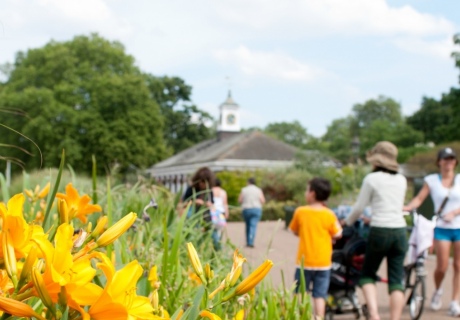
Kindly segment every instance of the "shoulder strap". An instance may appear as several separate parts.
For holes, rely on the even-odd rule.
[[[455,180],[457,176],[457,175],[458,174],[454,175],[451,186],[450,187],[448,190],[447,196],[444,198],[436,214],[439,217],[441,217],[441,213],[445,206],[449,198],[451,190],[452,190],[455,184]],[[441,182],[442,184],[442,179]]]

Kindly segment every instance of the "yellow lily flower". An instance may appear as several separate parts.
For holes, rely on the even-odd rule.
[[[211,282],[214,277],[214,272],[211,268],[209,263],[206,263],[205,266],[205,272],[206,280],[209,282]]]
[[[86,194],[80,197],[78,192],[70,182],[66,187],[66,194],[61,193],[57,193],[56,196],[58,199],[62,199],[66,201],[68,213],[68,217],[69,221],[75,217],[79,219],[84,223],[88,222],[87,221],[87,215],[102,211],[102,209],[99,205],[89,204],[91,198]]]
[[[242,295],[248,292],[256,286],[268,273],[272,267],[274,263],[270,260],[266,260],[255,270],[245,279],[236,287],[235,295]]]
[[[207,310],[202,310],[199,315],[203,318],[209,318],[211,320],[221,320],[221,318],[215,314],[210,312]]]
[[[97,265],[103,270],[107,278],[107,282],[103,292],[96,302],[92,304],[88,312],[90,318],[94,320],[105,319],[159,319],[153,315],[153,308],[147,297],[137,296],[136,291],[136,285],[138,280],[142,274],[142,269],[137,260],[131,262],[121,269],[115,272],[113,265],[108,257],[99,253],[95,253],[103,261]]]
[[[13,282],[16,286],[17,283],[17,270],[16,263],[17,263],[13,244],[12,246],[12,241],[11,237],[10,230],[6,230],[2,232],[2,246],[4,262],[5,268],[9,276],[13,281]]]
[[[38,296],[46,307],[54,312],[55,312],[55,310],[54,305],[50,296],[47,290],[42,276],[38,267],[34,267],[32,273],[32,278],[34,286]]]
[[[40,186],[38,185],[37,184],[34,190],[26,189],[25,188],[24,192],[30,199],[33,202],[37,201],[37,200],[45,198],[48,194],[50,189],[50,182],[48,182],[43,189],[40,190]]]
[[[46,320],[42,316],[38,314],[28,305],[20,301],[15,300],[7,297],[0,296],[0,309],[4,312],[12,315],[18,317],[32,318],[33,317],[42,320]]]
[[[190,242],[188,243],[187,244],[187,252],[193,268],[198,277],[201,279],[202,283],[207,284],[207,282],[204,276],[203,269],[202,265],[196,250],[192,243]]]
[[[117,239],[125,232],[129,229],[136,220],[138,214],[131,212],[121,219],[109,228],[98,238],[96,242],[99,247],[103,247],[108,245],[112,243]]]
[[[17,194],[9,200],[6,207],[4,203],[0,203],[0,216],[2,219],[2,229],[1,233],[4,234],[8,233],[10,237],[9,245],[10,245],[9,249],[14,248],[14,254],[17,259],[23,258],[31,250],[32,244],[31,239],[44,235],[42,227],[35,225],[29,226],[23,216],[23,207],[25,200],[24,194]],[[0,238],[0,247],[4,246],[3,242],[7,239],[3,234]],[[9,252],[1,250],[0,254],[0,258],[4,258],[4,254]]]
[[[150,281],[151,287],[155,290],[160,288],[161,283],[159,280],[157,272],[157,267],[155,264],[150,270],[148,278],[149,283]]]
[[[244,318],[245,314],[244,309],[240,309],[242,310],[239,310],[235,316],[236,317],[232,319],[234,320],[244,320]]]
[[[238,249],[236,249],[233,256],[233,262],[231,271],[228,273],[226,277],[221,283],[209,296],[210,300],[211,299],[219,292],[224,289],[228,289],[229,287],[233,287],[239,278],[242,272],[242,266],[243,264],[246,260],[242,255],[238,253]]]
[[[38,194],[38,198],[41,199],[45,198],[48,194],[50,189],[50,182],[48,182],[45,186]]]
[[[247,293],[253,289],[268,273],[273,266],[273,262],[270,260],[266,260],[255,270],[235,288],[235,290],[221,300],[223,301],[227,301],[235,296],[243,295],[243,294]]]
[[[51,298],[55,304],[58,300],[58,296],[61,291],[61,286],[65,286],[69,306],[77,310],[81,310],[80,305],[90,305],[99,297],[103,289],[91,282],[96,274],[96,270],[91,265],[91,255],[84,255],[78,259],[74,260],[71,253],[73,245],[72,237],[73,233],[73,227],[65,223],[59,226],[55,238],[55,247],[44,237],[39,237],[33,240],[41,251],[46,260],[45,271],[43,274],[43,279],[45,287]]]
[[[0,269],[0,292],[7,293],[12,293],[14,286],[5,269]]]
[[[189,280],[192,280],[193,284],[197,286],[201,285],[202,283],[201,279],[197,276],[195,272],[191,270],[188,271],[188,276]]]

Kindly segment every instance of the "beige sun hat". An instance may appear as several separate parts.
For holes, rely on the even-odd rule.
[[[388,170],[395,171],[397,172],[399,170],[399,166],[397,162],[398,149],[394,144],[388,141],[380,141],[369,151],[367,153],[366,158],[367,162],[375,166],[384,168]]]

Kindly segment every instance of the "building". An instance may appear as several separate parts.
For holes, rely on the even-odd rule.
[[[227,98],[219,107],[220,114],[216,137],[202,142],[150,167],[147,171],[150,176],[161,182],[173,192],[178,191],[187,184],[187,178],[193,174],[198,168],[206,166],[215,172],[224,171],[241,171],[261,169],[281,168],[291,166],[298,150],[294,147],[264,134],[259,131],[241,132],[240,121],[240,107],[232,98],[230,91]]]

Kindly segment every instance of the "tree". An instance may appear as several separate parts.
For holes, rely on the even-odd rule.
[[[332,156],[339,160],[343,162],[349,162],[353,159],[353,155],[351,145],[352,139],[353,137],[352,132],[355,121],[351,115],[345,118],[341,118],[333,120],[331,124],[327,128],[326,134],[321,139],[327,144],[327,149]]]
[[[423,97],[421,108],[407,119],[408,124],[415,129],[424,132],[425,142],[430,142],[439,143],[445,141],[448,128],[452,124],[453,114],[452,109],[448,104],[444,104],[432,98]]]
[[[301,125],[299,121],[296,120],[292,122],[286,122],[270,123],[265,127],[264,132],[274,137],[275,138],[299,148],[303,149],[311,138],[306,129]]]
[[[352,114],[358,128],[352,128],[357,130],[371,126],[375,120],[386,120],[390,123],[398,123],[403,121],[401,111],[401,107],[397,102],[390,98],[384,96],[380,96],[376,99],[372,99],[368,100],[363,104],[355,104],[352,110]]]
[[[122,169],[132,165],[139,167],[145,167],[167,156],[167,150],[163,138],[163,120],[159,106],[152,97],[145,76],[135,65],[133,57],[126,54],[122,45],[117,42],[110,42],[94,34],[90,36],[78,36],[67,42],[51,42],[41,48],[18,53],[0,93],[0,107],[22,110],[28,116],[22,117],[0,114],[0,122],[8,125],[34,140],[43,152],[45,166],[58,166],[61,149],[66,149],[66,161],[77,170],[88,170],[91,165],[91,155],[95,155],[100,166],[106,168],[114,164],[120,165]],[[21,137],[2,130],[3,141],[31,150],[30,143]],[[11,155],[22,159],[30,169],[37,166],[37,160],[11,150]]]
[[[352,150],[352,142],[354,138],[359,138],[360,144],[359,157],[364,157],[366,152],[377,142],[383,140],[391,141],[401,148],[412,148],[415,144],[423,141],[423,133],[408,125],[401,113],[401,107],[395,100],[380,95],[377,99],[371,99],[362,104],[354,104],[350,117],[333,120],[322,140],[327,143],[327,147],[331,155],[344,162],[349,162],[356,156]]]
[[[172,153],[176,153],[197,143],[209,138],[213,133],[209,126],[213,119],[210,114],[191,104],[190,99],[192,88],[181,79],[177,77],[156,77],[151,75],[147,75],[147,83],[153,99],[159,103],[161,112],[164,118],[165,124],[163,134],[166,144],[172,149]]]

